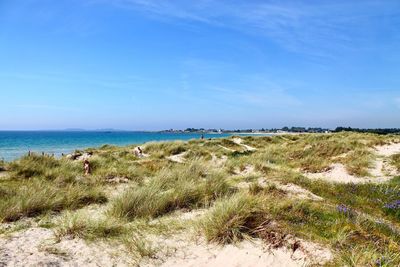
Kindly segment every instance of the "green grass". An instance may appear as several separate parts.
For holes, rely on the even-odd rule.
[[[217,203],[215,205],[212,209],[197,225],[208,241],[215,241],[223,244],[235,242],[243,239],[246,235],[250,235],[253,231],[265,221],[264,214],[260,208],[260,204],[258,199],[252,196],[243,194],[238,194],[228,198],[223,199]]]
[[[112,203],[112,207],[110,213],[118,217],[132,219],[146,217],[157,217],[178,209],[192,209],[198,207],[204,207],[208,205],[217,198],[231,193],[233,190],[226,181],[223,174],[218,172],[207,173],[204,167],[198,163],[193,162],[188,165],[178,166],[163,170],[147,184],[132,188]]]
[[[61,237],[68,236],[74,238],[82,238],[87,240],[104,239],[120,237],[128,232],[128,229],[120,222],[112,218],[108,218],[92,219],[89,215],[77,212],[75,213],[67,213],[57,222],[57,226],[55,230],[55,234],[56,238],[60,239]]]
[[[107,199],[99,188],[86,185],[72,184],[65,186],[61,186],[42,180],[29,180],[22,182],[6,182],[0,183],[0,222],[4,222],[15,221],[23,217],[33,217],[50,211],[57,212],[66,209],[77,209],[93,203],[105,203]]]
[[[6,162],[4,160],[0,159],[0,172],[7,170],[6,169]]]
[[[391,163],[394,165],[398,172],[400,172],[400,153],[398,154],[394,154],[396,155],[391,156]]]
[[[99,148],[91,148],[80,152],[91,152],[92,175],[83,176],[83,165],[81,161],[37,155],[26,156],[10,163],[0,162],[0,168],[7,169],[9,175],[0,180],[0,223],[16,221],[11,229],[24,229],[31,226],[31,220],[19,220],[25,217],[34,217],[35,223],[41,227],[53,228],[58,238],[69,237],[93,240],[111,241],[124,246],[135,258],[156,256],[158,245],[150,242],[149,235],[163,235],[192,230],[193,225],[209,241],[223,244],[236,242],[249,237],[262,239],[269,244],[284,245],[286,235],[290,235],[324,245],[334,252],[335,258],[330,264],[334,266],[375,266],[377,261],[383,266],[400,266],[400,207],[396,206],[400,199],[400,176],[382,184],[336,184],[318,180],[309,180],[301,173],[325,171],[333,163],[342,163],[348,172],[357,176],[366,176],[376,157],[372,151],[374,146],[400,141],[399,136],[350,133],[337,133],[256,137],[242,137],[243,143],[258,149],[254,151],[245,151],[244,147],[233,142],[231,138],[207,140],[196,139],[185,142],[153,142],[142,146],[148,157],[136,158],[133,153],[135,145],[123,147],[105,145]],[[272,182],[292,183],[302,187],[323,198],[323,201],[298,200],[280,189]],[[180,220],[174,215],[198,209],[207,209],[204,216],[194,223]],[[81,209],[92,204],[107,205],[102,207],[95,217]],[[127,188],[119,195],[117,189],[114,178],[126,178]],[[167,157],[185,152],[185,163],[170,162]],[[389,158],[391,164],[400,171],[400,153]],[[227,162],[216,167],[211,158],[226,156]],[[237,171],[242,171],[250,166],[256,171],[247,175],[237,175]],[[237,183],[248,183],[250,187],[238,188]],[[260,177],[267,182],[263,186],[258,183]],[[54,219],[58,214],[62,214],[61,219]],[[346,212],[341,211],[339,207],[346,207]],[[12,231],[0,230],[0,234]]]

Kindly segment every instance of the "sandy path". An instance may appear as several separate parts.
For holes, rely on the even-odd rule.
[[[233,141],[235,143],[242,146],[248,151],[253,151],[257,150],[257,149],[248,145],[244,144],[243,145],[243,140],[240,138],[234,138]]]
[[[217,145],[222,148],[223,148],[223,149],[231,152],[235,152],[235,150],[221,145]]]
[[[186,151],[179,154],[175,155],[173,155],[166,158],[170,160],[171,160],[171,161],[179,163],[183,163],[185,162],[185,158],[184,157],[187,153]]]
[[[345,183],[382,183],[387,181],[393,178],[393,176],[389,176],[383,175],[381,167],[383,163],[378,161],[375,167],[372,171],[375,174],[374,176],[368,177],[360,177],[349,174],[343,164],[337,163],[331,165],[329,170],[325,172],[315,173],[304,173],[305,176],[311,179],[320,179],[325,180],[330,182]]]
[[[365,183],[369,182],[376,183],[382,183],[387,181],[391,179],[395,176],[399,174],[395,168],[391,165],[389,157],[395,154],[400,153],[400,143],[393,143],[388,145],[378,146],[374,148],[374,152],[376,153],[377,157],[373,164],[374,166],[369,169],[370,177],[359,177],[349,174],[343,164],[337,163],[331,165],[329,170],[325,172],[315,173],[304,173],[305,176],[311,179],[322,179],[330,182],[347,183]]]

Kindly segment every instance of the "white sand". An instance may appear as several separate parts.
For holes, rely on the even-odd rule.
[[[376,154],[380,156],[389,157],[395,154],[396,154],[400,153],[400,143],[393,143],[391,144],[380,146],[375,147],[376,153]]]
[[[166,158],[170,160],[171,160],[171,161],[179,163],[183,163],[185,162],[185,158],[184,157],[187,153],[186,151],[179,154],[175,155],[173,155]]]
[[[78,239],[70,240],[63,240],[59,243],[55,243],[53,232],[52,230],[41,228],[32,228],[12,234],[9,238],[0,238],[0,266],[91,266],[128,266],[130,260],[122,255],[117,255],[119,248],[113,248],[100,243],[87,244],[82,240]]]
[[[400,143],[394,143],[386,145],[380,146],[375,147],[374,150],[378,158],[374,162],[373,167],[369,169],[370,177],[360,177],[349,174],[343,164],[337,163],[331,165],[329,170],[324,172],[316,173],[305,173],[304,175],[311,179],[321,179],[332,182],[345,183],[365,183],[369,182],[376,183],[380,183],[385,182],[393,178],[394,176],[399,175],[398,171],[391,165],[389,157],[395,154],[400,153]]]
[[[154,243],[163,244],[164,250],[159,252],[158,257],[158,262],[152,261],[144,262],[139,266],[152,266],[156,265],[166,267],[201,267],[205,266],[222,267],[229,266],[236,267],[261,267],[268,266],[272,267],[291,266],[304,266],[311,263],[322,264],[333,258],[330,250],[309,242],[301,241],[299,249],[294,252],[290,249],[283,247],[274,249],[269,247],[260,239],[245,241],[235,245],[228,245],[222,246],[214,244],[210,244],[201,239],[189,241],[187,237],[181,236],[157,241]]]
[[[226,146],[218,145],[220,147],[225,150],[232,152],[235,152],[235,150],[230,148],[224,147]]]
[[[212,158],[210,162],[213,167],[221,167],[225,164],[228,159],[228,157],[224,155],[222,155],[219,159],[215,154],[211,154]]]
[[[6,178],[8,176],[8,172],[6,171],[1,171],[0,174],[0,180],[2,178]]]
[[[301,187],[297,185],[288,183],[290,184],[288,184],[282,185],[284,184],[276,184],[277,188],[284,191],[293,197],[295,197],[301,199],[308,199],[316,201],[321,201],[324,199],[323,198],[314,194],[308,190]]]
[[[346,169],[344,165],[339,163],[336,163],[331,165],[329,170],[324,172],[316,173],[305,173],[305,176],[311,179],[320,179],[325,180],[330,182],[345,183],[368,183],[366,182],[379,183],[386,182],[392,178],[391,176],[369,177],[360,177],[349,174]]]
[[[256,174],[256,172],[254,166],[250,165],[246,165],[243,169],[238,168],[240,167],[235,168],[234,173],[236,174],[234,175],[243,176],[247,176]]]
[[[240,138],[234,138],[233,141],[235,143],[242,146],[248,151],[254,151],[257,149],[255,148],[245,144],[243,144],[243,140]]]

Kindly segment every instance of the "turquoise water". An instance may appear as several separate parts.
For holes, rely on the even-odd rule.
[[[58,155],[71,152],[77,149],[82,149],[90,147],[98,147],[105,144],[118,145],[140,144],[151,141],[185,140],[196,139],[200,138],[201,134],[197,133],[169,133],[147,132],[100,132],[84,131],[80,132],[70,131],[0,131],[0,158],[9,161],[20,157],[29,151],[41,153],[42,152]],[[232,134],[205,134],[205,138],[217,138],[230,136]]]

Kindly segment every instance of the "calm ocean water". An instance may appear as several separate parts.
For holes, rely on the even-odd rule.
[[[70,131],[0,131],[0,158],[9,161],[20,157],[29,151],[38,152],[43,152],[58,155],[71,152],[77,149],[82,149],[90,147],[98,147],[105,144],[118,145],[140,144],[151,141],[186,140],[200,138],[201,134],[197,133],[168,133],[146,132],[118,132]],[[205,138],[217,138],[230,136],[232,134],[205,134]]]

